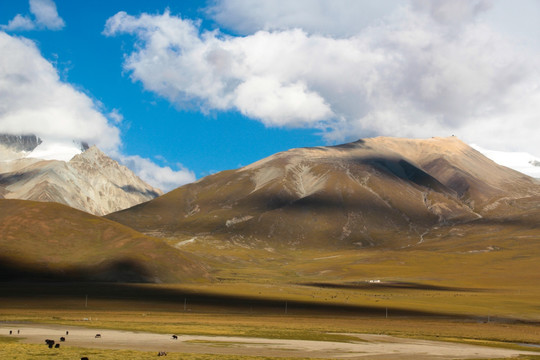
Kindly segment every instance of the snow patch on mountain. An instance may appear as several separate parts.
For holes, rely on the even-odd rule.
[[[10,160],[26,158],[45,160],[57,160],[66,162],[70,160],[76,155],[81,154],[89,148],[88,144],[82,141],[75,140],[71,141],[61,141],[57,140],[43,139],[34,135],[20,135],[0,134],[0,145],[2,148],[2,156],[1,160]]]
[[[498,164],[510,168],[535,178],[540,178],[540,158],[525,152],[505,152],[485,149],[477,145],[473,144],[470,146]]]
[[[67,161],[71,160],[74,156],[80,154],[89,148],[86,143],[77,141],[66,142],[48,141],[44,141],[31,152],[26,156],[40,159],[47,160],[54,160]]]

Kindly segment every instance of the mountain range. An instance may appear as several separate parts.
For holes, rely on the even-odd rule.
[[[33,135],[20,136],[6,135],[0,135],[0,198],[30,200],[61,203],[92,214],[101,215],[124,209],[159,196],[162,192],[139,179],[131,170],[108,157],[95,146],[90,147],[84,143],[75,144],[69,150],[70,161],[42,159],[45,154],[50,155],[51,147],[47,148],[41,139]]]
[[[122,196],[131,195],[154,197],[158,191],[138,183],[134,176],[94,147],[90,147],[66,162],[37,159],[27,156],[40,140],[36,138],[21,138],[3,142],[0,181],[0,240],[2,272],[8,276],[35,278],[39,274],[51,279],[151,282],[186,282],[255,276],[255,268],[271,279],[281,278],[290,281],[308,276],[317,281],[328,279],[357,281],[360,273],[391,277],[398,271],[414,274],[424,273],[428,265],[441,276],[454,280],[457,264],[470,262],[470,254],[496,253],[498,267],[484,266],[486,261],[494,261],[492,255],[476,259],[475,271],[482,271],[487,280],[517,268],[526,271],[531,281],[536,281],[537,273],[529,269],[536,264],[540,234],[540,181],[495,163],[455,137],[418,140],[378,137],[335,146],[294,149],[276,154],[239,169],[216,173],[140,204],[99,217],[54,202],[77,204],[105,213],[123,203]],[[11,200],[16,193],[46,201]],[[414,267],[404,265],[412,255],[416,261]],[[444,254],[445,262],[432,262]],[[92,202],[93,196],[103,201]]]
[[[449,229],[457,224],[485,223],[489,221],[529,221],[533,224],[539,218],[540,184],[538,180],[495,163],[457,138],[453,137],[418,140],[378,137],[337,146],[294,149],[273,155],[240,169],[220,172],[179,188],[153,200],[106,216],[110,219],[151,235],[169,238],[192,239],[211,237],[242,243],[249,246],[267,246],[341,248],[346,247],[359,248],[377,246],[402,247],[420,243],[436,229],[443,228]]]

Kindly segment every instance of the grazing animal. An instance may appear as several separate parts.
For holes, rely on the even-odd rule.
[[[9,334],[12,335],[12,330],[10,330]]]
[[[63,342],[65,342],[65,337],[60,337],[60,341]]]
[[[178,336],[176,335],[172,335],[172,339],[177,340],[178,338]]]
[[[167,354],[167,352],[161,351],[159,351],[157,356],[166,356]]]
[[[53,344],[48,344],[48,346],[51,350],[53,348]]]
[[[66,337],[69,333],[69,331],[66,331]]]
[[[81,357],[80,360],[89,360],[89,358],[87,357]]]
[[[48,346],[49,344],[49,347],[52,347],[55,343],[55,341],[50,339],[46,339],[45,342]]]
[[[60,348],[60,344],[58,343],[53,346],[56,348]]]
[[[101,334],[97,334],[96,333],[95,338],[101,338]]]

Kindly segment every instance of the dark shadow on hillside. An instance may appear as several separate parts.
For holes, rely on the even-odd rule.
[[[257,209],[265,211],[270,211],[287,207],[301,206],[303,205],[311,208],[314,210],[324,210],[343,209],[344,207],[361,211],[372,211],[374,206],[381,206],[382,211],[388,211],[388,208],[380,204],[365,204],[361,202],[353,202],[334,196],[320,192],[311,195],[300,199],[295,195],[287,191],[274,191],[264,193],[258,192],[248,197],[240,202],[240,206],[245,206],[247,210]],[[456,195],[455,191],[447,187],[428,173],[408,162],[402,159],[395,159],[383,157],[370,157],[366,158],[351,159],[350,161],[362,169],[369,168],[375,169],[381,176],[394,179],[396,183],[400,182],[404,182],[408,183],[412,186],[428,189],[447,195],[452,196]],[[347,144],[343,146],[354,146],[356,145]]]
[[[0,282],[13,282],[28,281],[51,282],[82,281],[123,282],[127,283],[131,282],[140,283],[152,282],[152,277],[145,266],[131,259],[117,259],[103,262],[95,266],[89,267],[73,267],[68,269],[58,270],[52,269],[44,265],[34,264],[28,265],[0,256]]]
[[[512,226],[523,227],[524,230],[529,229],[536,229],[540,228],[540,216],[532,213],[530,217],[523,216],[519,217],[514,217],[510,214],[508,218],[496,218],[492,219],[488,218],[479,219],[472,223],[476,225],[499,226],[507,225],[508,226]]]
[[[348,289],[355,290],[355,289],[362,290],[380,290],[387,289],[391,290],[394,289],[438,291],[459,292],[479,292],[488,291],[485,289],[453,287],[441,286],[409,282],[362,282],[340,283],[334,283],[315,282],[311,283],[298,283],[298,285],[305,286],[323,288]]]
[[[87,295],[94,303],[99,302],[107,303],[112,309],[116,306],[110,301],[118,302],[117,309],[123,309],[121,304],[133,306],[133,302],[146,306],[160,307],[165,304],[176,305],[182,311],[185,303],[189,303],[189,308],[193,310],[202,309],[217,311],[245,311],[258,309],[270,313],[285,313],[285,306],[288,313],[305,313],[365,315],[379,316],[385,313],[386,309],[369,306],[360,306],[330,303],[321,303],[306,301],[290,301],[285,298],[278,300],[236,295],[214,294],[207,292],[182,289],[170,289],[151,286],[151,287],[135,284],[108,283],[56,282],[43,283],[37,282],[13,282],[9,283],[0,283],[0,299],[6,299],[13,298],[13,300],[38,298],[46,302],[53,299],[72,298],[83,298]],[[415,311],[393,308],[391,313],[395,316],[445,316],[448,314],[442,314],[426,311]]]
[[[52,307],[61,300],[70,300],[78,305],[72,309],[85,308],[86,295],[91,306],[87,308],[102,311],[170,311],[180,313],[184,311],[213,314],[236,314],[324,316],[402,317],[417,317],[435,319],[445,319],[476,322],[485,320],[483,316],[477,316],[414,310],[395,307],[382,307],[353,305],[319,301],[292,301],[287,299],[286,295],[281,299],[268,299],[262,297],[220,294],[211,293],[210,291],[169,288],[139,284],[68,282],[2,282],[0,286],[0,301],[4,304],[12,302],[18,307],[32,300],[32,305],[28,305],[29,308]],[[491,317],[491,322],[522,323],[540,324],[540,322],[525,321],[513,318]]]
[[[0,185],[7,186],[11,185],[18,182],[34,178],[39,175],[39,171],[37,170],[31,170],[29,171],[20,171],[12,173],[4,174],[0,174]]]
[[[120,188],[124,191],[133,194],[139,194],[145,196],[149,196],[153,198],[155,198],[159,196],[160,195],[156,192],[151,190],[142,190],[134,186],[130,185],[125,185],[121,187]]]
[[[340,149],[344,149],[363,148],[371,148],[366,145],[366,141],[364,139],[360,139],[358,140],[353,142],[342,144],[332,146],[328,146],[328,148]]]

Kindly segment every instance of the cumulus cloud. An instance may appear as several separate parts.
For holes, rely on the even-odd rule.
[[[141,81],[146,88],[168,99],[179,106],[196,103],[203,110],[236,110],[269,126],[311,127],[320,129],[327,140],[333,142],[377,135],[416,137],[444,136],[456,134],[466,141],[479,144],[485,147],[509,150],[521,148],[533,153],[540,153],[537,133],[540,110],[540,56],[521,48],[481,21],[478,16],[489,9],[490,3],[484,0],[464,1],[454,6],[454,1],[414,2],[409,7],[400,7],[390,16],[347,37],[333,37],[296,29],[269,31],[262,30],[245,36],[228,36],[216,31],[202,31],[199,23],[172,15],[167,10],[164,14],[131,16],[122,11],[107,20],[105,35],[132,34],[136,39],[134,51],[126,56],[124,66],[134,81]]]
[[[155,92],[180,105],[193,101],[198,103],[203,110],[217,109],[222,110],[237,109],[246,115],[260,119],[268,125],[299,126],[316,123],[333,115],[330,107],[316,91],[311,90],[306,78],[296,76],[293,72],[304,66],[298,62],[309,60],[301,49],[305,44],[306,35],[300,31],[276,34],[261,32],[252,37],[240,38],[222,37],[216,32],[205,32],[199,35],[199,23],[173,16],[167,11],[162,15],[152,15],[144,14],[136,18],[121,11],[106,22],[105,35],[112,35],[124,32],[134,34],[141,40],[141,46],[126,59],[125,68],[132,72],[133,79],[142,81],[147,89]],[[301,55],[293,69],[290,55]]]
[[[115,108],[106,115],[103,107],[88,96],[71,85],[60,80],[57,70],[52,64],[42,57],[39,50],[33,42],[27,39],[14,37],[0,31],[0,97],[0,133],[18,135],[35,134],[44,140],[40,156],[50,159],[69,160],[76,148],[74,141],[95,144],[103,151],[125,163],[137,174],[152,185],[159,188],[170,189],[194,180],[193,173],[182,167],[176,171],[168,167],[161,167],[144,158],[123,155],[120,150],[121,146],[120,131],[117,126],[124,118]]]
[[[120,162],[136,173],[141,179],[152,185],[165,191],[169,191],[182,185],[193,182],[196,178],[194,173],[180,164],[178,164],[178,170],[174,170],[167,166],[161,167],[149,159],[137,155],[133,156],[120,156]]]
[[[25,16],[18,14],[6,25],[2,25],[1,29],[9,31],[25,31],[38,29],[61,30],[65,25],[64,21],[58,14],[56,4],[51,0],[30,0],[29,2],[31,14],[35,17],[33,21],[29,16]]]
[[[58,14],[55,3],[51,0],[30,0],[30,9],[31,13],[35,16],[36,20],[36,24],[45,28],[53,30],[58,30],[63,28],[65,24],[62,18]]]
[[[400,4],[401,0],[385,0],[369,1],[347,0],[297,0],[293,1],[287,0],[216,0],[206,9],[206,13],[223,27],[242,35],[252,34],[260,30],[268,31],[285,30],[300,28],[309,33],[342,37],[355,35],[368,25],[374,24],[377,19],[389,14],[394,7]]]
[[[0,66],[0,132],[4,133],[23,134],[33,133],[45,139],[57,140],[62,139],[79,140],[98,145],[101,149],[109,151],[118,148],[120,143],[119,130],[110,124],[92,99],[69,84],[61,81],[57,71],[52,64],[42,57],[39,50],[33,42],[27,39],[10,36],[4,32],[0,32]]]
[[[0,29],[10,31],[25,31],[32,30],[36,27],[34,21],[27,16],[24,16],[20,14],[17,14],[13,19],[9,21],[7,25],[0,25]]]

